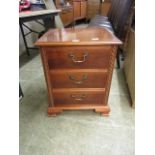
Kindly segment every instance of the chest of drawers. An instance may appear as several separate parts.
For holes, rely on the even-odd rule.
[[[110,111],[110,107],[108,105],[108,99],[110,88],[116,53],[117,51],[117,46],[122,42],[118,39],[111,33],[105,29],[95,28],[74,29],[70,28],[71,29],[51,29],[46,33],[34,44],[40,48],[45,77],[47,85],[49,106],[48,107],[48,115],[52,116],[65,110],[88,109],[92,109],[104,115],[108,115]]]

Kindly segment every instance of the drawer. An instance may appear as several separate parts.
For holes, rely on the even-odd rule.
[[[107,69],[109,66],[111,56],[112,52],[111,46],[78,46],[70,46],[68,47],[51,47],[53,48],[48,47],[44,47],[44,49],[46,52],[46,54],[50,70],[51,69],[76,69],[80,68],[85,69],[94,69],[103,68]]]
[[[72,89],[53,89],[53,93],[54,105],[55,106],[63,104],[64,106],[66,105],[70,105],[70,104],[74,106],[75,105],[83,104],[84,105],[86,104],[91,105],[95,105],[93,104],[99,105],[103,105],[104,101],[105,91],[105,89],[92,89],[84,88],[82,89],[76,88]]]
[[[108,74],[108,71],[103,69],[87,69],[73,70],[69,69],[67,70],[52,70],[50,71],[50,75],[52,86],[52,88],[105,88],[106,86]]]

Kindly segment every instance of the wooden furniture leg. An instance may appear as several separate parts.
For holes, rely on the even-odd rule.
[[[110,107],[108,106],[106,106],[102,108],[97,108],[96,107],[95,112],[101,113],[102,116],[108,116],[110,111]]]
[[[51,107],[48,107],[48,115],[49,117],[54,116],[56,116],[57,113],[59,113],[63,112],[63,110]]]

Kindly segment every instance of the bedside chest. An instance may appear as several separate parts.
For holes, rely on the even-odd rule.
[[[70,28],[68,29],[51,29],[46,33],[37,41],[35,45],[40,47],[42,61],[47,85],[48,93],[49,104],[48,109],[48,115],[52,116],[65,110],[88,109],[92,109],[104,115],[108,115],[110,111],[110,107],[108,105],[108,99],[115,59],[116,54],[117,50],[117,46],[123,42],[118,39],[110,32],[105,29],[96,28],[92,28],[76,29]]]

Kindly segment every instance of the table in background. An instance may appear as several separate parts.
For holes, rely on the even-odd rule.
[[[34,47],[28,47],[27,41],[26,40],[26,36],[31,33],[33,33],[31,32],[39,34],[41,33],[37,31],[32,29],[26,25],[25,26],[25,22],[27,22],[34,21],[43,26],[44,26],[46,32],[49,28],[54,28],[55,26],[54,21],[54,17],[56,14],[57,16],[60,11],[61,10],[56,10],[52,9],[48,10],[45,9],[45,6],[40,7],[40,4],[39,6],[35,5],[32,5],[31,8],[31,10],[27,11],[23,11],[19,13],[19,22],[21,30],[21,31],[23,38],[26,50],[28,57],[30,54],[29,49],[37,49]],[[27,28],[29,31],[29,32],[25,34],[23,28],[23,26]],[[43,20],[44,23],[42,23],[38,21],[39,19]]]

